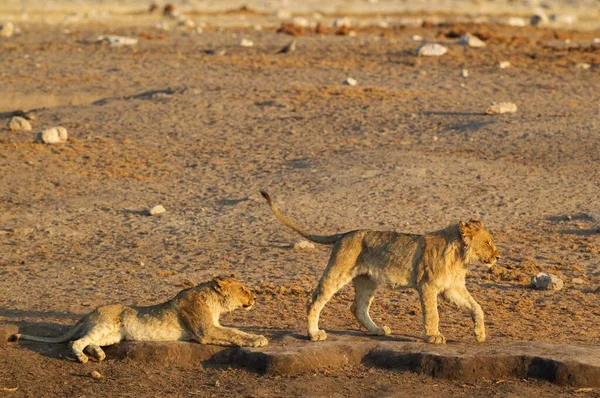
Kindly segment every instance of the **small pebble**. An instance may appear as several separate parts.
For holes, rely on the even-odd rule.
[[[58,126],[60,127],[55,127],[46,129],[39,133],[37,139],[41,142],[48,144],[55,144],[62,143],[66,142],[68,138],[68,134],[66,128]]]
[[[306,28],[310,27],[311,24],[309,20],[303,17],[294,17],[292,20],[292,24],[296,26]]]
[[[296,49],[296,41],[298,41],[294,38],[291,42],[279,50],[278,53],[290,53],[295,51]]]
[[[352,77],[348,77],[344,82],[344,85],[352,86],[356,86],[358,82],[354,79]]]
[[[507,24],[510,26],[519,27],[523,27],[527,25],[527,21],[525,19],[517,17],[509,17],[507,21]]]
[[[512,64],[508,61],[500,61],[498,65],[500,69],[504,69],[510,67],[511,65]]]
[[[531,278],[531,286],[539,290],[561,290],[564,284],[562,280],[558,277],[552,274],[548,274],[541,272]]]
[[[497,103],[493,102],[485,111],[485,113],[490,115],[510,113],[515,113],[517,110],[517,105],[513,103],[507,102],[501,102]]]
[[[338,18],[333,21],[333,27],[338,28],[345,27],[350,28],[351,24],[351,22],[349,18],[347,17],[343,17],[345,18]]]
[[[94,370],[90,372],[90,377],[92,377],[94,379],[101,379],[102,377],[102,376],[99,372]]]
[[[10,38],[15,32],[15,27],[13,23],[11,22],[7,22],[0,24],[0,37]]]
[[[462,69],[461,74],[462,77],[467,78],[469,76],[469,72],[468,69]]]
[[[107,43],[111,46],[119,47],[120,46],[130,46],[138,44],[138,39],[129,37],[118,36],[114,35],[102,35],[97,38],[96,43]]]
[[[149,215],[153,216],[156,215],[161,214],[166,212],[166,210],[162,205],[159,205],[155,206],[148,211]]]
[[[435,43],[426,43],[422,45],[417,49],[417,55],[422,56],[441,56],[447,53],[447,48],[439,44]]]
[[[594,38],[592,41],[592,43],[596,44],[600,44],[600,38]]]
[[[298,240],[300,241],[295,241],[290,244],[291,247],[295,250],[300,250],[298,251],[305,250],[313,250],[315,249],[315,245],[313,243],[306,240]]]
[[[254,44],[251,40],[245,39],[241,39],[239,43],[238,42],[239,46],[244,47],[253,47],[254,45]]]
[[[12,131],[31,131],[32,127],[29,121],[23,117],[17,116],[13,116],[10,120],[7,126]]]
[[[579,278],[574,278],[570,281],[572,281],[572,283],[576,285],[580,285],[585,284],[585,281],[583,279]]]
[[[460,44],[469,46],[470,47],[478,48],[485,47],[486,44],[481,40],[477,37],[473,35],[467,33],[467,34],[462,35],[459,40]]]
[[[591,64],[587,63],[577,63],[576,66],[577,69],[580,69],[587,70],[591,68]]]
[[[415,35],[417,34],[413,35],[412,34],[411,39],[414,41],[423,41],[423,37],[419,35]]]

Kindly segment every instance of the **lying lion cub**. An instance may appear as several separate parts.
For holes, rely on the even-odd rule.
[[[329,244],[334,246],[326,269],[308,304],[308,335],[312,341],[326,340],[326,332],[318,328],[320,312],[333,295],[352,280],[355,290],[355,299],[351,309],[359,323],[365,327],[370,335],[387,335],[391,333],[389,327],[378,327],[370,317],[369,310],[376,288],[382,286],[393,288],[415,288],[420,295],[425,331],[425,339],[428,343],[443,344],[447,340],[438,330],[439,317],[437,307],[437,298],[440,293],[443,298],[468,312],[474,321],[474,331],[477,341],[481,342],[485,340],[484,316],[481,308],[466,289],[465,280],[467,265],[479,259],[491,267],[499,257],[499,253],[490,234],[479,220],[460,222],[439,231],[421,235],[381,231],[361,230],[326,236],[312,235],[282,214],[266,192],[261,192],[277,219],[309,240],[321,244]]]
[[[82,318],[72,329],[62,336],[54,338],[40,337],[21,334],[15,334],[10,339],[15,341],[21,339],[53,343],[71,342],[72,351],[80,362],[87,363],[88,357],[83,353],[84,349],[101,362],[105,357],[105,353],[100,347],[114,344],[123,340],[152,341],[196,340],[201,343],[230,346],[245,346],[258,347],[267,345],[268,341],[264,336],[249,334],[236,329],[223,327],[219,323],[219,315],[242,307],[249,310],[255,302],[255,295],[246,286],[232,278],[218,277],[213,280],[179,292],[173,299],[161,304],[145,307],[129,307],[117,304],[100,307]]]

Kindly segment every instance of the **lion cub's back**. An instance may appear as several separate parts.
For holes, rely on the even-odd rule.
[[[121,317],[121,332],[125,340],[140,341],[162,341],[189,340],[190,336],[182,325],[176,312],[170,309],[162,307],[144,307],[134,308],[124,307]]]

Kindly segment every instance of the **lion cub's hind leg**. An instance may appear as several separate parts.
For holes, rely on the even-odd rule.
[[[84,352],[84,350],[92,355],[96,359],[100,361],[105,359],[106,355],[100,346],[108,346],[120,342],[122,338],[121,334],[117,328],[101,324],[94,327],[77,340],[71,342],[71,348],[73,353],[79,362],[83,363],[87,363],[89,358],[87,356]]]
[[[369,309],[374,297],[377,285],[375,281],[366,276],[357,276],[353,281],[355,292],[355,300],[351,307],[351,310],[360,324],[364,326],[368,330],[368,334],[379,336],[387,335],[391,334],[391,330],[386,326],[380,327],[374,323],[369,314]]]

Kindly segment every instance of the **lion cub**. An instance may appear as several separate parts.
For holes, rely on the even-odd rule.
[[[309,240],[317,243],[334,245],[328,265],[308,303],[308,335],[312,341],[326,340],[326,332],[318,328],[320,312],[335,293],[352,280],[355,290],[355,299],[351,309],[359,323],[365,327],[370,335],[387,335],[391,333],[389,328],[376,326],[368,312],[378,286],[393,288],[415,288],[420,295],[425,331],[425,339],[428,343],[443,344],[446,340],[438,329],[439,319],[437,304],[438,295],[469,313],[474,322],[474,332],[478,342],[485,341],[484,315],[481,308],[466,289],[465,280],[468,264],[480,260],[491,267],[499,258],[499,253],[490,234],[479,220],[460,222],[441,230],[421,235],[382,231],[360,230],[326,236],[310,234],[282,214],[266,192],[260,191],[277,219]]]
[[[218,277],[212,280],[181,291],[173,299],[161,304],[145,307],[129,307],[117,304],[104,306],[98,308],[81,319],[72,329],[62,336],[54,338],[17,334],[10,337],[14,341],[21,339],[53,343],[61,343],[70,341],[73,353],[81,363],[88,362],[88,357],[84,354],[84,350],[100,361],[105,358],[105,353],[100,347],[114,344],[123,340],[154,341],[195,340],[203,344],[211,344],[229,346],[242,346],[259,347],[269,344],[265,336],[249,334],[233,328],[222,327],[219,323],[219,315],[240,308],[250,309],[255,301],[255,295],[248,287],[232,278]]]

